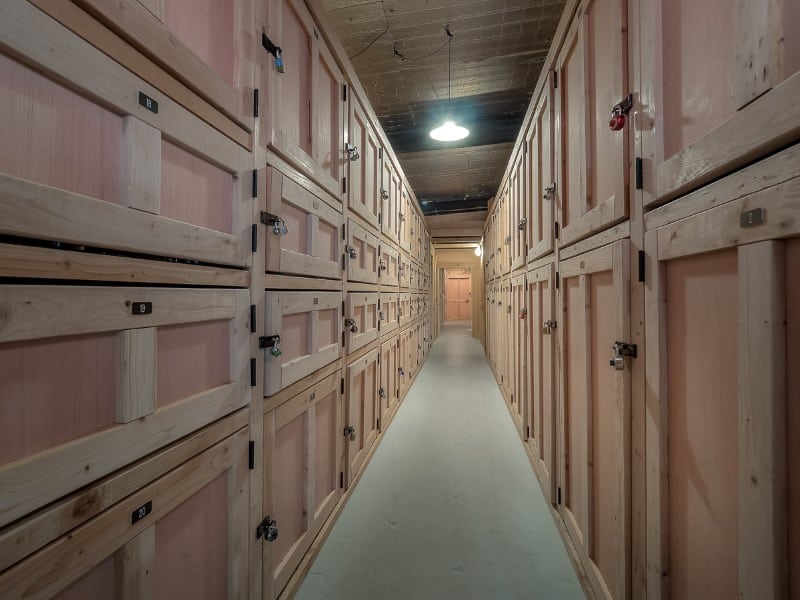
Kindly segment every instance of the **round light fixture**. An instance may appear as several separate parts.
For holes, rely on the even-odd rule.
[[[477,245],[474,252],[476,256],[481,257],[482,255],[482,247],[479,245]]]
[[[447,121],[442,125],[430,131],[430,137],[438,141],[443,141],[447,142],[452,141],[457,141],[466,138],[469,134],[469,129],[460,126],[451,121]]]

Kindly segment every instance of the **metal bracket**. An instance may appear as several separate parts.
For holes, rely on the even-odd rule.
[[[276,69],[281,73],[285,73],[285,67],[282,55],[282,49],[274,44],[266,34],[267,33],[262,33],[262,45],[266,50],[270,54],[274,57]]]
[[[546,320],[543,324],[543,333],[549,336],[552,332],[552,330],[557,328],[557,322],[553,320]]]
[[[357,257],[357,251],[355,247],[347,245],[345,249],[347,256],[351,259],[356,259]]]
[[[524,231],[527,224],[527,220],[526,218],[522,218],[519,222],[516,228],[520,231]]]
[[[626,98],[615,105],[612,109],[612,114],[619,114],[628,115],[634,106],[634,101],[633,94],[629,94]]]
[[[609,361],[611,366],[615,368],[615,370],[624,370],[624,357],[637,358],[638,353],[636,344],[630,344],[622,342],[615,342],[611,349],[614,351],[614,357]]]
[[[555,195],[557,189],[557,185],[555,182],[550,185],[544,188],[544,200],[551,200]]]
[[[357,146],[353,145],[349,143],[345,143],[345,151],[348,155],[348,159],[352,162],[359,160],[360,156]]]
[[[271,354],[276,357],[280,356],[282,352],[279,347],[281,340],[280,335],[274,335],[270,336],[263,336],[259,337],[259,349],[269,349]]]
[[[260,211],[260,220],[263,225],[272,226],[274,235],[282,236],[288,234],[288,228],[283,220],[278,216],[265,211]]]
[[[351,318],[345,318],[344,323],[345,327],[349,329],[351,333],[356,333],[358,332],[358,328],[357,324],[355,320]]]
[[[269,542],[273,542],[278,539],[279,534],[276,520],[269,516],[268,516],[257,526],[256,533],[256,538],[259,539],[263,538]]]

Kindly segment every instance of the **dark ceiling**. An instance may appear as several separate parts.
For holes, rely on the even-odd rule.
[[[323,0],[371,103],[426,214],[482,209],[496,192],[564,6],[564,0]],[[470,136],[461,142],[439,143],[429,138],[429,132],[448,116],[470,129]],[[448,39],[445,26],[453,33],[450,98],[448,102]]]

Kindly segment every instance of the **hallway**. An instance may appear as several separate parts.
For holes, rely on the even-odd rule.
[[[429,358],[412,387],[348,503],[298,592],[298,600],[343,599],[429,600],[464,599],[576,599],[585,597],[478,341],[470,336],[463,322],[445,324]]]

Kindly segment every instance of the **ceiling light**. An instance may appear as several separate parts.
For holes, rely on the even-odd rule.
[[[469,129],[457,125],[451,121],[447,121],[442,125],[434,129],[430,133],[430,137],[438,141],[455,141],[463,139],[469,135]]]
[[[477,245],[475,249],[474,254],[479,257],[483,256],[482,255],[482,249],[480,245]]]
[[[447,121],[430,131],[430,137],[435,140],[444,142],[457,141],[466,138],[469,134],[469,130],[456,124],[454,121]],[[449,26],[445,26],[445,31],[448,37],[448,106],[451,99],[451,46],[453,35],[450,31]]]

